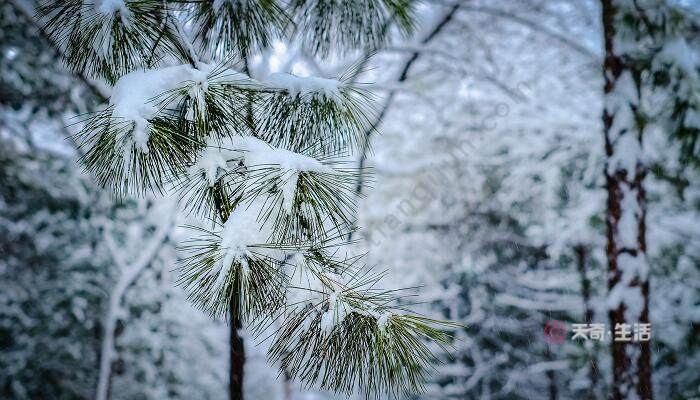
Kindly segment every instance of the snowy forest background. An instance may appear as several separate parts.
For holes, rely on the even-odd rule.
[[[452,354],[436,353],[441,357],[421,399],[538,399],[605,398],[612,382],[609,342],[573,341],[552,345],[543,339],[543,326],[549,321],[609,323],[607,299],[603,121],[603,43],[599,1],[580,0],[435,0],[422,2],[417,8],[418,28],[410,37],[398,37],[373,53],[359,79],[378,93],[377,134],[370,135],[372,150],[361,153],[354,162],[372,167],[371,187],[363,187],[358,212],[357,253],[367,252],[370,263],[387,270],[390,285],[413,288],[412,307],[427,316],[458,322]],[[113,366],[111,399],[226,399],[228,382],[228,327],[192,307],[176,283],[175,268],[189,218],[173,199],[133,198],[118,202],[78,166],[78,150],[69,139],[77,116],[93,110],[110,95],[107,83],[75,74],[62,67],[60,50],[51,44],[35,19],[32,0],[11,0],[0,3],[0,399],[81,399],[95,396],[106,321],[114,321],[117,359]],[[653,388],[657,399],[700,399],[700,160],[681,157],[680,144],[659,129],[645,135],[647,210],[647,251],[650,266]],[[267,364],[262,338],[246,335],[245,392],[248,399],[332,399],[344,397],[298,386]],[[333,77],[367,55],[360,52],[323,59],[307,54],[297,44],[277,42],[250,63],[253,78],[276,72]],[[700,69],[700,3],[689,0],[677,2],[696,23],[678,63]]]

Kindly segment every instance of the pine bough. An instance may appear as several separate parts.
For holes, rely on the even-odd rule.
[[[293,1],[284,9],[274,0],[156,1],[142,0],[46,1],[39,10],[48,33],[63,47],[66,64],[75,70],[114,85],[110,102],[105,108],[86,119],[76,138],[83,152],[81,161],[101,185],[112,189],[117,196],[176,191],[188,211],[210,222],[211,229],[192,227],[194,237],[185,245],[188,255],[181,267],[180,282],[194,303],[216,317],[226,316],[230,308],[255,331],[262,332],[274,321],[283,322],[271,339],[270,359],[305,384],[346,393],[358,390],[369,397],[419,391],[432,359],[429,342],[448,345],[450,325],[408,313],[398,305],[396,292],[377,289],[381,276],[362,266],[361,258],[338,256],[345,237],[351,231],[355,205],[354,186],[359,172],[339,159],[361,146],[372,115],[372,95],[349,78],[332,79],[273,74],[260,82],[235,69],[236,63],[281,37],[299,40],[310,53],[326,56],[334,49],[341,53],[354,49],[371,50],[385,41],[392,25],[404,33],[410,29],[412,4],[409,0],[362,0],[350,2]],[[214,61],[203,63],[197,52]]]

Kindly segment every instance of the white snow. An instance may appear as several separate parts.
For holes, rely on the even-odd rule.
[[[96,8],[102,15],[109,17],[113,17],[114,13],[119,12],[121,19],[124,24],[128,24],[131,18],[131,12],[126,5],[125,0],[98,0],[96,4]]]
[[[133,132],[117,139],[121,146],[134,145],[140,152],[148,153],[147,145],[150,133],[150,120],[164,107],[168,105],[158,101],[157,97],[171,90],[190,84],[189,94],[194,100],[192,105],[196,104],[203,114],[205,109],[204,96],[211,83],[217,83],[250,81],[246,76],[230,69],[215,70],[215,65],[199,63],[197,69],[187,65],[180,65],[140,71],[134,71],[125,75],[118,80],[113,89],[110,104],[113,108],[112,117],[133,122],[134,126]],[[188,112],[188,118],[194,119],[194,111],[191,106]]]
[[[625,309],[625,320],[630,321],[638,321],[644,306],[644,298],[642,294],[641,287],[637,286],[630,286],[624,282],[618,282],[610,291],[608,295],[607,304],[608,309],[611,310],[617,309],[620,305],[624,305]]]
[[[629,108],[629,104],[638,104],[638,92],[632,75],[629,71],[625,70],[616,81],[613,91],[607,94],[605,98],[605,109],[611,114],[617,114],[618,111],[624,108]],[[623,125],[627,127],[631,125]]]
[[[637,192],[630,190],[625,183],[621,187],[622,197],[620,205],[621,211],[621,215],[618,224],[618,242],[620,247],[633,248],[637,248],[638,240],[638,231],[639,217],[641,214],[641,210],[638,202],[635,196]]]
[[[607,166],[608,174],[613,175],[616,171],[623,170],[627,171],[627,176],[631,178],[636,172],[637,165],[643,161],[643,154],[642,147],[634,132],[628,132],[618,137],[614,144],[614,152]]]
[[[113,107],[112,117],[133,122],[134,126],[130,136],[118,138],[118,142],[125,146],[133,143],[140,152],[148,153],[147,145],[150,133],[150,124],[148,120],[154,117],[159,110],[158,105],[154,100],[160,94],[176,88],[184,82],[193,79],[193,68],[187,65],[180,65],[142,71],[134,71],[121,77],[114,86],[110,103]]]
[[[221,238],[220,244],[223,255],[220,262],[219,275],[217,279],[217,284],[221,284],[231,267],[235,262],[239,262],[243,268],[244,274],[247,269],[247,258],[251,255],[249,247],[258,244],[266,244],[271,235],[272,231],[270,224],[262,224],[258,219],[264,204],[260,202],[255,201],[250,204],[243,204],[236,208],[231,214],[226,222],[220,234]]]
[[[299,176],[299,171],[292,171],[290,177],[284,179],[283,184],[281,189],[283,196],[283,208],[288,214],[292,212],[298,182]]]
[[[191,171],[193,175],[203,173],[210,188],[218,181],[222,173],[228,170],[225,152],[221,149],[216,141],[210,138],[207,143],[207,147],[202,151]]]
[[[291,97],[311,95],[317,97],[324,96],[330,100],[336,100],[341,98],[340,89],[341,84],[338,80],[316,77],[302,77],[285,73],[273,73],[268,76],[265,82],[271,88],[286,90]]]
[[[352,312],[351,307],[343,300],[340,292],[336,291],[329,295],[328,300],[328,310],[322,313],[320,327],[322,332],[327,333],[332,332],[335,327],[341,325],[346,317]]]
[[[243,155],[244,163],[249,166],[278,165],[282,170],[304,171],[326,173],[333,173],[332,169],[324,165],[316,159],[302,154],[274,147],[264,141],[248,136],[233,136],[230,141],[231,150],[241,151]]]
[[[639,278],[641,280],[646,280],[648,275],[649,269],[644,256],[638,256],[636,257],[627,253],[623,253],[618,256],[618,268],[621,272],[622,276],[622,282],[631,283],[635,278]]]
[[[387,312],[383,312],[377,319],[377,323],[381,331],[385,331],[388,324],[390,320],[391,314]]]
[[[683,123],[685,127],[700,129],[700,113],[693,109],[690,109],[686,114]]]
[[[665,43],[662,49],[657,55],[654,61],[656,63],[667,64],[673,65],[680,69],[686,76],[693,78],[697,78],[697,73],[698,61],[696,52],[690,49],[690,48],[684,38],[678,37]],[[657,66],[657,68],[662,68],[661,66]]]
[[[111,17],[115,12],[119,11],[123,18],[125,16],[130,16],[131,12],[124,1],[125,0],[98,0],[96,7],[99,12],[106,16]]]
[[[283,208],[287,213],[291,212],[294,202],[300,172],[334,173],[333,169],[323,164],[316,159],[305,155],[274,147],[261,140],[251,137],[234,136],[223,146],[234,152],[240,152],[239,156],[245,165],[249,167],[260,166],[277,166],[283,171],[281,192],[283,196]]]
[[[191,73],[194,83],[187,94],[194,100],[187,112],[186,118],[191,121],[195,121],[195,104],[201,116],[206,116],[206,110],[205,95],[209,87],[207,79],[207,71],[192,69]]]

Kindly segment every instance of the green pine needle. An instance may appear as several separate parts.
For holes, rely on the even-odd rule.
[[[183,173],[202,144],[201,138],[197,137],[192,125],[178,119],[166,118],[156,118],[150,121],[150,134],[148,142],[148,152],[143,152],[128,140],[134,128],[134,122],[111,118],[111,107],[89,118],[82,130],[74,136],[83,154],[79,161],[84,165],[85,169],[94,175],[99,185],[111,189],[118,199],[129,194],[142,195],[147,192],[165,193],[167,183],[172,177]]]
[[[126,11],[116,10],[111,15],[103,13],[100,9],[100,3],[80,0],[51,0],[42,3],[37,12],[44,21],[44,28],[52,39],[60,46],[65,48],[64,61],[73,70],[95,78],[104,78],[107,82],[112,83],[125,74],[139,68],[149,67],[156,64],[167,54],[183,60],[187,60],[187,52],[180,41],[173,23],[163,2],[158,0],[125,1]]]
[[[313,148],[332,153],[352,151],[361,148],[365,142],[366,132],[370,127],[375,113],[374,106],[374,96],[360,85],[341,80],[339,86],[340,98],[332,98],[311,94],[291,96],[287,91],[279,90],[263,97],[257,105],[257,114],[261,138],[276,146],[286,148],[294,152],[307,151]]]
[[[196,39],[201,45],[201,49],[208,54],[216,54],[226,58],[232,55],[243,58],[253,51],[269,47],[275,39],[281,37],[284,29],[290,22],[283,9],[273,0],[263,0],[259,1],[249,1],[223,2],[219,10],[214,9],[214,3],[210,1],[203,1],[193,2],[192,9],[192,20],[196,28]]]
[[[265,254],[266,249],[252,245],[244,260],[235,260],[233,265],[222,265],[225,249],[221,248],[221,235],[203,228],[189,227],[199,234],[198,238],[188,241],[182,248],[188,255],[178,269],[181,273],[178,282],[188,294],[188,298],[197,306],[214,317],[225,317],[232,306],[241,320],[255,319],[273,313],[282,306],[283,296],[282,289],[284,276],[279,272],[279,261]],[[220,276],[222,268],[226,275]]]
[[[292,0],[291,4],[304,46],[312,52],[324,57],[333,52],[345,53],[359,49],[376,50],[388,40],[391,25],[395,26],[401,34],[408,34],[414,29],[414,12],[416,0],[364,0],[342,1],[306,0]]]

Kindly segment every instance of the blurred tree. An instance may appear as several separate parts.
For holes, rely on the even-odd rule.
[[[104,261],[95,251],[97,232],[90,224],[91,212],[84,200],[89,197],[89,186],[75,173],[70,160],[36,149],[24,153],[10,139],[4,138],[1,145],[2,157],[0,164],[0,254],[0,300],[0,368],[0,396],[4,398],[23,399],[37,398],[56,399],[90,398],[94,390],[100,330],[99,319],[104,297],[102,290],[108,278]]]
[[[95,253],[99,233],[91,224],[93,211],[89,204],[95,192],[74,166],[70,156],[70,147],[56,139],[67,134],[63,128],[64,116],[77,112],[91,99],[78,88],[72,90],[73,78],[55,65],[54,58],[37,32],[11,3],[3,3],[0,7],[0,93],[0,231],[0,345],[0,397],[17,399],[44,398],[50,399],[89,398],[93,393],[100,328],[98,316],[104,303],[103,288],[109,280],[105,260]]]
[[[417,302],[431,303],[433,315],[456,319],[468,325],[458,344],[454,363],[448,360],[429,392],[432,398],[603,398],[611,390],[612,372],[609,342],[579,341],[548,345],[541,330],[546,321],[557,318],[569,323],[604,323],[608,312],[605,265],[605,193],[602,173],[605,157],[599,115],[603,105],[601,64],[603,60],[599,1],[530,1],[516,4],[508,1],[464,2],[443,32],[428,45],[398,44],[379,54],[373,61],[390,63],[419,51],[408,80],[397,86],[390,80],[377,86],[396,92],[383,127],[384,135],[375,137],[375,155],[368,160],[378,174],[376,187],[362,207],[360,222],[368,228],[360,234],[367,239],[375,263],[398,265],[397,280],[421,287]],[[691,276],[696,274],[697,239],[700,233],[688,225],[698,219],[696,193],[691,187],[698,177],[683,154],[686,146],[672,128],[683,120],[670,117],[675,104],[692,102],[675,100],[679,94],[698,93],[690,86],[695,80],[658,80],[661,75],[682,76],[681,60],[697,69],[697,50],[691,37],[694,12],[685,11],[681,29],[689,47],[675,61],[653,62],[655,93],[655,125],[646,129],[646,160],[652,167],[646,181],[648,233],[647,254],[652,270],[652,289],[657,286],[663,291],[650,297],[653,345],[659,357],[652,360],[656,395],[660,398],[684,398],[695,393],[694,379],[682,372],[697,363],[695,341],[689,338],[699,325],[691,303],[696,300]],[[423,14],[428,28],[456,3],[432,4]],[[680,293],[669,299],[669,291]]]

